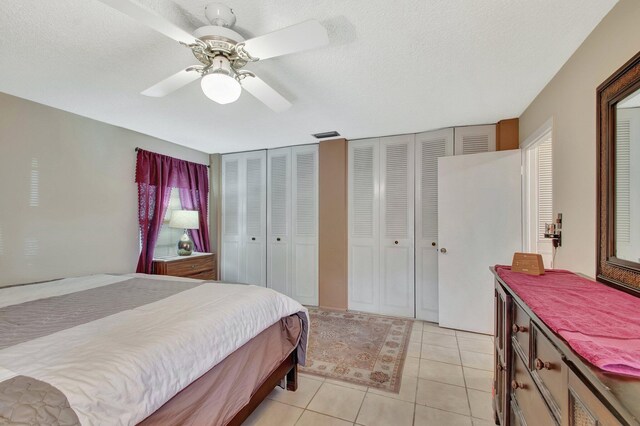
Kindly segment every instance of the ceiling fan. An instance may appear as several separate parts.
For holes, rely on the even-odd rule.
[[[249,63],[320,47],[329,43],[327,31],[318,21],[310,20],[247,40],[232,29],[236,19],[232,9],[222,3],[210,3],[205,8],[205,14],[211,25],[204,26],[195,30],[193,35],[170,22],[133,0],[99,0],[102,2],[191,49],[200,64],[188,67],[150,87],[142,92],[143,96],[162,97],[199,79],[204,93],[208,98],[220,104],[232,103],[238,99],[243,89],[248,92],[276,112],[285,111],[292,104],[279,93],[250,71],[243,69]]]

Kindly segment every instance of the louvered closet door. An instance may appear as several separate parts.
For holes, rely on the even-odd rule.
[[[242,282],[243,258],[242,226],[243,222],[242,185],[241,181],[243,165],[242,156],[238,154],[222,155],[222,183],[221,187],[222,207],[222,242],[220,263],[221,273],[221,280],[227,282]]]
[[[243,196],[244,212],[244,230],[243,234],[245,251],[244,276],[244,282],[255,285],[266,286],[266,219],[267,215],[266,208],[266,150],[243,153],[246,162],[244,180],[246,184]]]
[[[455,133],[455,155],[462,155],[496,151],[496,125],[482,125],[480,126],[475,126],[457,127],[454,129]]]
[[[292,288],[291,297],[303,304],[316,306],[318,302],[318,145],[310,145],[291,148],[292,158],[292,231],[293,236],[292,253]]]
[[[291,149],[287,148],[268,150],[268,181],[267,188],[268,192],[267,213],[268,239],[267,256],[267,286],[286,295],[291,295],[291,185]]]
[[[348,288],[349,298],[348,305],[349,309],[373,312],[377,312],[379,308],[379,163],[379,138],[349,142],[348,151],[348,225],[349,231],[348,254]]]
[[[453,155],[453,129],[445,129],[439,131],[427,132],[416,135],[415,148],[415,248],[416,314],[416,318],[434,322],[438,321],[438,205],[438,176],[437,172],[438,158]]]
[[[414,134],[380,138],[380,283],[380,313],[399,316],[414,317],[415,312],[414,285]]]

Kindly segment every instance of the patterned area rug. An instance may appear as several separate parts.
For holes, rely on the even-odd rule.
[[[310,319],[310,333],[307,357],[307,366],[300,368],[302,372],[339,380],[398,393],[413,321],[389,317],[361,313],[328,311],[309,307]]]

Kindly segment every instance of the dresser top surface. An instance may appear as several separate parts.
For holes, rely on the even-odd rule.
[[[176,255],[168,256],[154,257],[153,260],[155,262],[170,262],[174,261],[185,260],[202,257],[211,255],[214,253],[207,253],[193,252],[192,254],[188,256],[184,256]]]
[[[495,268],[491,266],[491,270],[502,287],[506,289],[516,302],[524,309],[534,322],[554,344],[559,351],[573,367],[578,372],[604,397],[608,404],[612,405],[623,417],[629,420],[633,419],[631,424],[640,424],[640,378],[607,372],[593,365],[576,353],[561,336],[553,332],[519,296],[516,291],[497,274]]]

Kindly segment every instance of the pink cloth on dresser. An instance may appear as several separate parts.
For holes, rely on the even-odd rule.
[[[562,336],[573,350],[588,361],[603,370],[640,377],[640,298],[622,292],[564,270],[547,270],[544,275],[534,276],[511,271],[511,267],[497,265],[496,272],[550,329]]]

